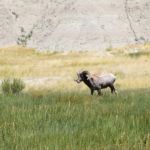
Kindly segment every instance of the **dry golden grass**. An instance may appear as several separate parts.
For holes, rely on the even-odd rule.
[[[52,85],[58,88],[57,84],[62,85],[59,87],[70,85],[68,88],[80,88],[74,84],[73,80],[76,76],[76,71],[80,69],[85,69],[89,70],[94,73],[110,72],[114,73],[117,77],[117,83],[118,88],[146,88],[150,86],[150,45],[134,45],[122,48],[114,49],[110,51],[105,53],[93,52],[78,52],[60,53],[54,52],[44,53],[40,53],[32,49],[20,47],[16,47],[2,48],[0,50],[0,79],[6,78],[10,78],[15,77],[26,79],[37,79],[48,78],[50,79],[43,80],[43,87],[47,88]],[[58,77],[59,81],[54,82],[55,78],[52,77]],[[134,50],[138,50],[138,52],[134,52]]]

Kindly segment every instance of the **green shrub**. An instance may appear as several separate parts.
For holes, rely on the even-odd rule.
[[[2,92],[5,94],[11,94],[11,83],[10,79],[4,79],[2,82],[1,86],[2,88]]]
[[[20,79],[13,78],[15,79],[11,80],[9,79],[5,79],[2,81],[2,85],[1,85],[3,93],[6,94],[19,94],[25,87],[25,86],[24,82]]]
[[[18,94],[25,88],[25,84],[24,83],[21,79],[15,79],[17,78],[13,79],[13,81],[11,85],[11,90],[13,94]]]
[[[22,26],[20,30],[21,30],[21,35],[18,37],[17,42],[18,45],[22,45],[22,46],[26,47],[28,40],[30,40],[31,36],[32,38],[33,30],[32,30],[28,33],[27,34],[23,27]]]

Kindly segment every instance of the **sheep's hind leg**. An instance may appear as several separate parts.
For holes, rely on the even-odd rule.
[[[115,85],[110,85],[111,92],[113,95],[113,93],[117,94],[116,90],[114,86]]]
[[[114,86],[114,92],[117,96],[118,94],[118,93],[116,89],[115,88]]]
[[[98,90],[97,91],[99,96],[103,94],[102,93],[100,89]]]

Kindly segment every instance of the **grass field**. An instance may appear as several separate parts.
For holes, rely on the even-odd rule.
[[[6,95],[0,94],[0,149],[5,150],[9,150],[13,149],[18,150],[31,150],[35,149],[40,150],[150,150],[150,63],[150,45],[138,45],[117,49],[113,49],[108,52],[103,53],[97,52],[93,53],[89,52],[51,53],[39,53],[33,50],[19,47],[6,48],[0,49],[0,79],[17,77],[26,80],[29,78],[35,82],[39,80],[33,80],[36,79],[51,78],[43,81],[45,83],[33,84],[31,86],[27,84],[24,92],[19,95]],[[119,93],[118,96],[111,95],[109,90],[103,90],[103,96],[90,96],[90,93],[88,89],[84,84],[78,85],[74,83],[73,79],[76,78],[75,73],[81,68],[89,70],[94,73],[111,72],[117,76],[116,87]],[[135,53],[128,53],[125,51],[135,49],[140,51]],[[54,82],[54,76],[59,78]]]

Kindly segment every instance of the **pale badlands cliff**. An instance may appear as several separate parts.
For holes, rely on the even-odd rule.
[[[22,40],[25,40],[25,45],[41,50],[65,51],[70,50],[99,50],[111,47],[116,47],[128,44],[133,44],[137,42],[146,42],[150,41],[150,0],[83,0],[0,0],[0,47],[22,44]]]

